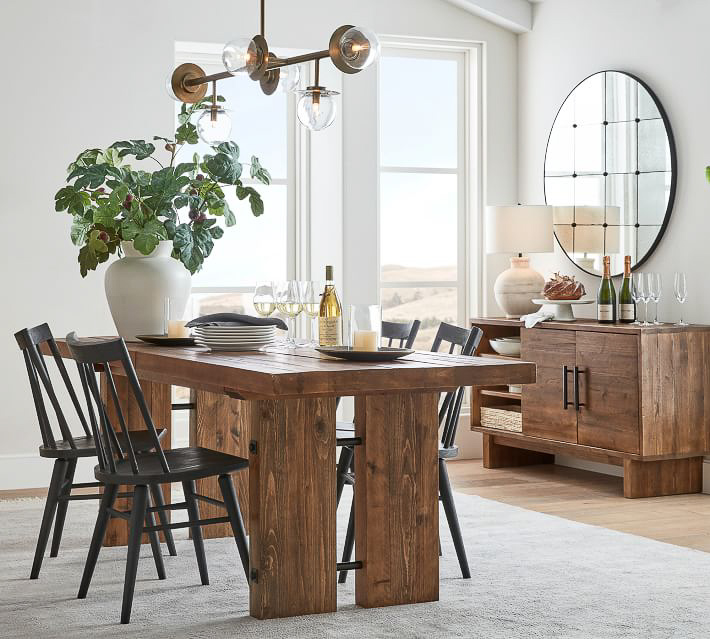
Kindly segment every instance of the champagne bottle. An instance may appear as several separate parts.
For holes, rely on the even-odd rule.
[[[333,266],[326,266],[326,282],[324,291],[321,299],[319,311],[319,342],[320,346],[336,346],[342,343],[342,308],[335,287],[333,280]]]
[[[624,262],[624,276],[619,295],[619,321],[623,323],[631,323],[635,321],[636,311],[634,302],[631,291],[631,256],[626,255]]]
[[[615,323],[616,319],[616,295],[610,272],[610,256],[603,256],[603,263],[604,272],[597,296],[597,318],[600,323]]]

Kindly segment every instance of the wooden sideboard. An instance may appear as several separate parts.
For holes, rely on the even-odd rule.
[[[698,492],[702,491],[702,461],[710,449],[710,326],[686,326],[665,325],[646,327],[619,324],[605,325],[584,319],[571,322],[545,322],[527,330],[519,320],[490,318],[471,320],[485,332],[478,353],[485,357],[509,359],[496,354],[490,344],[490,339],[520,335],[521,359],[537,364],[537,381],[514,393],[502,385],[473,388],[472,398],[472,430],[483,433],[484,468],[495,468],[554,462],[555,453],[624,467],[624,497],[633,498]],[[481,426],[481,409],[488,407],[522,413],[520,433]]]

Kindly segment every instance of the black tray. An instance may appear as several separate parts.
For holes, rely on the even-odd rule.
[[[172,337],[165,335],[136,335],[136,338],[142,341],[153,344],[163,346],[190,346],[195,345],[195,337]]]
[[[373,362],[394,360],[413,353],[415,350],[402,348],[381,347],[378,351],[374,351],[356,350],[350,347],[317,347],[317,351],[329,356],[352,361],[369,361]]]

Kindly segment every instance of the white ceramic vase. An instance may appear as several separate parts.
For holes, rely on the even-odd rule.
[[[543,277],[536,271],[529,267],[529,257],[511,257],[510,261],[511,267],[499,275],[494,284],[494,292],[497,303],[506,314],[506,318],[516,318],[526,314],[533,313],[539,309],[541,305],[533,303],[531,299],[541,297],[545,282]]]
[[[134,249],[131,242],[121,242],[124,257],[112,263],[107,270],[105,276],[105,292],[114,323],[120,336],[129,341],[136,340],[136,335],[147,334],[160,334],[164,333],[165,313],[165,299],[170,298],[170,313],[173,318],[182,317],[191,289],[191,277],[189,271],[178,261],[171,257],[172,241],[162,241],[151,254],[146,256]]]

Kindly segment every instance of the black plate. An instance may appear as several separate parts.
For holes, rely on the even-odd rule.
[[[136,335],[136,338],[142,341],[153,344],[163,346],[188,346],[195,345],[195,341],[194,337],[172,337],[165,335]]]
[[[373,351],[355,350],[350,347],[318,347],[316,350],[326,355],[342,359],[354,361],[389,361],[397,359],[413,353],[413,349],[382,347],[377,351]]]

